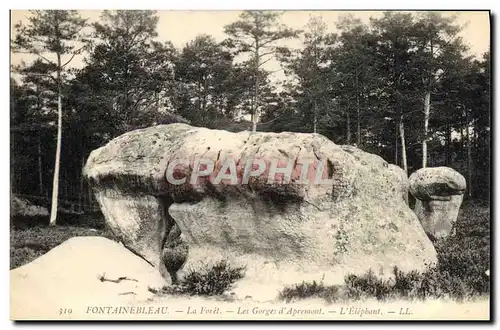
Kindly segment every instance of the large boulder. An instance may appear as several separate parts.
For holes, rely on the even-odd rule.
[[[320,134],[231,132],[192,127],[184,123],[151,127],[126,133],[91,153],[84,170],[110,227],[125,245],[174,280],[185,269],[195,268],[224,259],[235,265],[246,265],[247,279],[266,285],[277,282],[277,287],[304,280],[322,279],[327,283],[340,283],[346,273],[362,273],[370,268],[380,275],[389,275],[395,265],[404,270],[421,269],[436,261],[436,253],[417,218],[405,201],[408,189],[406,175],[377,156],[351,146],[339,146]],[[275,169],[288,167],[290,173],[274,175]]]
[[[420,220],[425,231],[432,240],[449,236],[452,232],[454,223],[456,222],[466,187],[466,180],[460,173],[449,167],[433,167],[431,168],[423,168],[416,171],[409,177],[410,187],[410,192],[416,199],[414,211]]]
[[[397,177],[398,177],[399,188],[399,192],[402,198],[407,205],[409,205],[409,180],[406,172],[400,167],[393,164],[389,164],[389,170]]]

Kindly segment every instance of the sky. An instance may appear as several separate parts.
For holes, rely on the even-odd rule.
[[[224,32],[224,26],[237,20],[241,11],[185,11],[163,10],[158,12],[159,20],[157,31],[159,41],[171,41],[176,47],[180,48],[200,34],[210,34],[218,41],[222,41],[226,36]],[[465,25],[461,35],[470,48],[470,54],[479,57],[490,48],[490,36],[489,13],[485,11],[464,11],[462,12],[443,12],[444,15],[458,15],[457,22]],[[336,32],[335,24],[340,16],[350,13],[368,23],[370,17],[378,17],[382,15],[382,11],[308,11],[290,10],[284,12],[280,22],[294,29],[303,29],[312,15],[321,16],[328,27],[329,32]],[[26,16],[30,14],[24,10],[12,10],[11,15],[11,37],[13,32],[12,26],[19,21],[27,22]],[[87,18],[91,21],[99,21],[100,10],[80,10],[81,17]],[[24,55],[11,54],[11,64],[18,64],[24,59],[27,63],[34,58]],[[272,71],[277,71],[278,79],[281,74],[279,64],[275,61],[270,61],[265,69]],[[300,40],[284,42],[286,46],[297,48],[301,46]],[[83,56],[72,60],[71,67],[81,67]]]

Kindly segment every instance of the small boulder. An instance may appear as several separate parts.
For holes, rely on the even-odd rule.
[[[434,167],[432,168],[422,168],[413,173],[409,178],[411,194],[417,199],[414,210],[428,236],[433,240],[439,238],[443,238],[449,236],[452,232],[453,226],[456,221],[466,187],[466,180],[461,174],[449,167]]]

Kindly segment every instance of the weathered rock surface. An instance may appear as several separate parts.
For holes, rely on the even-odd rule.
[[[395,174],[399,179],[398,178],[399,185],[400,183],[399,190],[401,196],[408,206],[409,200],[408,201],[409,196],[409,180],[406,172],[400,167],[393,164],[389,164],[389,170]]]
[[[92,152],[83,171],[90,181],[109,225],[124,244],[166,274],[162,255],[178,256],[187,250],[178,246],[190,246],[184,270],[227,258],[231,264],[247,266],[247,278],[241,281],[254,281],[255,285],[286,284],[321,278],[327,283],[340,283],[347,272],[360,273],[372,268],[377,274],[388,275],[396,265],[402,270],[421,269],[436,261],[436,252],[415,215],[405,202],[406,175],[377,156],[350,146],[339,146],[319,134],[231,132],[192,127],[183,123],[151,127],[127,133]],[[273,184],[268,184],[269,166],[258,176],[250,177],[247,184],[241,183],[245,176],[245,165],[249,159],[259,159],[268,165],[275,160],[281,168],[291,161],[292,171],[289,185],[284,178],[278,176]],[[213,174],[190,183],[190,174],[197,169],[196,155],[211,160],[216,164]],[[236,161],[234,168],[238,173],[237,183],[226,177],[219,183],[213,182],[216,175],[233,171],[223,166],[228,156]],[[175,166],[174,179],[188,177],[184,184],[175,185],[167,181],[165,172],[175,159],[187,160],[186,165]],[[307,184],[301,181],[302,163],[322,161],[323,167],[315,163],[309,167]],[[318,184],[314,181],[317,171],[325,179],[333,179],[327,184]],[[181,258],[169,264],[183,264]],[[164,254],[170,247],[178,250]],[[183,232],[177,236],[171,232]]]
[[[409,178],[411,194],[417,199],[414,210],[428,236],[432,239],[446,237],[452,233],[453,226],[457,219],[466,186],[466,180],[461,174],[449,167],[434,167],[432,168],[422,168],[413,173]]]

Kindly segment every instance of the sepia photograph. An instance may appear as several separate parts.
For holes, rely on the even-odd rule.
[[[92,320],[193,321],[197,320],[272,321],[491,321],[491,195],[492,191],[491,154],[491,14],[489,10],[377,10],[76,10],[49,9],[43,10],[10,10],[10,321]]]

